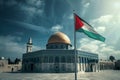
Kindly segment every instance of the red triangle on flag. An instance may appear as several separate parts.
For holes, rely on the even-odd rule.
[[[79,15],[78,17],[75,13],[74,15],[75,19],[75,30],[79,30],[84,24],[79,17]]]

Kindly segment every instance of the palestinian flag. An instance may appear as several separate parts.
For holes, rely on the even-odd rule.
[[[85,34],[89,37],[97,40],[102,41],[104,42],[105,40],[105,38],[103,37],[94,30],[92,26],[78,16],[79,15],[74,14],[75,22],[75,31],[79,32],[83,32]]]

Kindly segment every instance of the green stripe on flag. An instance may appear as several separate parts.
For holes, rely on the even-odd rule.
[[[94,39],[99,40],[104,42],[105,40],[105,38],[98,34],[93,33],[82,29],[81,27],[78,31],[77,29],[77,32],[82,32],[88,36],[89,37]]]

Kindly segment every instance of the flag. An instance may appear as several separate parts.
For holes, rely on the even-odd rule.
[[[74,14],[75,22],[75,31],[79,32],[83,32],[85,34],[89,37],[97,40],[102,41],[104,42],[105,40],[105,38],[103,37],[94,30],[92,26],[82,19],[76,14]]]

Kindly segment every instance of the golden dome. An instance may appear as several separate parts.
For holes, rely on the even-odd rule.
[[[61,32],[58,32],[52,35],[51,36],[48,41],[48,45],[50,43],[60,43],[71,44],[70,40],[67,35]]]

